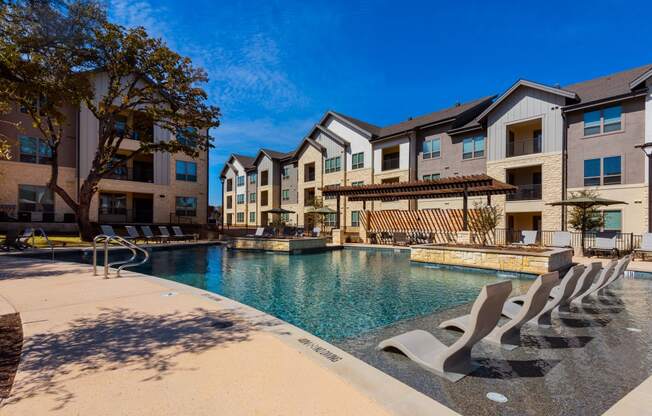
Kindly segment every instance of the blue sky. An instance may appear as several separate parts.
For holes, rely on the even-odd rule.
[[[326,110],[333,109],[378,125],[386,125],[452,105],[457,102],[502,92],[518,78],[563,85],[652,62],[652,27],[649,23],[649,2],[589,1],[547,1],[529,5],[524,2],[459,1],[455,2],[365,1],[200,1],[108,0],[112,20],[127,26],[144,26],[152,35],[164,38],[171,47],[207,70],[211,81],[206,87],[212,103],[221,107],[223,113],[222,126],[212,131],[215,147],[211,152],[211,204],[220,204],[219,170],[232,152],[252,154],[261,146],[283,151],[292,149]]]

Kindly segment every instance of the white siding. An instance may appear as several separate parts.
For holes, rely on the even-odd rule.
[[[371,144],[366,137],[363,136],[346,126],[336,119],[330,116],[329,118],[325,123],[325,127],[332,131],[336,134],[349,142],[350,146],[348,153],[346,169],[348,171],[352,169],[350,155],[362,152],[364,153],[364,168],[370,168],[372,159],[372,148]]]
[[[561,152],[563,144],[563,121],[560,108],[565,102],[565,98],[560,96],[539,90],[526,87],[521,87],[516,90],[488,115],[487,144],[488,160],[500,160],[506,158],[507,136],[506,138],[507,125],[540,117],[542,118],[542,132],[543,138],[542,149],[543,153],[554,152]]]

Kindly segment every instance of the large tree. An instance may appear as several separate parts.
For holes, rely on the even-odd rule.
[[[207,103],[207,93],[199,86],[207,81],[206,72],[193,66],[191,60],[169,49],[162,40],[151,38],[142,27],[129,29],[108,22],[102,10],[94,1],[73,1],[41,2],[10,2],[10,17],[0,21],[5,39],[0,45],[0,56],[8,55],[11,59],[2,59],[0,74],[0,91],[27,109],[35,125],[47,139],[52,153],[51,177],[48,186],[75,211],[83,240],[91,240],[95,231],[89,219],[90,203],[101,181],[139,155],[157,152],[184,153],[194,157],[211,146],[208,129],[219,125],[219,109]],[[59,185],[59,147],[67,121],[63,108],[71,103],[89,110],[99,121],[98,144],[89,172],[83,179],[77,200]],[[131,138],[138,134],[138,149],[120,158],[116,157],[124,139]],[[174,134],[174,140],[154,140],[152,125]],[[116,122],[127,114],[138,114],[136,123],[125,125]],[[90,140],[86,136],[78,140]],[[25,22],[30,23],[26,31]]]

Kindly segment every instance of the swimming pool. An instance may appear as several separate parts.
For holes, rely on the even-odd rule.
[[[508,278],[495,272],[456,268],[443,268],[410,262],[409,253],[384,250],[347,249],[310,254],[294,255],[228,250],[220,246],[196,246],[191,248],[153,250],[150,262],[132,270],[186,284],[225,296],[275,316],[329,341],[344,339],[405,319],[428,314],[473,301],[483,285]],[[532,277],[512,276],[513,285],[517,290]],[[80,260],[80,254],[70,254],[68,260]],[[90,261],[88,254],[83,261]]]

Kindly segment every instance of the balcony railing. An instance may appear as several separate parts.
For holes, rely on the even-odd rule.
[[[399,154],[394,154],[386,156],[385,156],[382,161],[382,171],[397,169],[400,167],[400,161]]]
[[[508,194],[506,198],[509,201],[542,200],[542,184],[528,184],[526,185],[517,185],[517,191],[512,194]]]
[[[135,168],[119,168],[109,174],[105,177],[106,179],[121,180],[135,181],[140,182],[153,183],[153,166],[150,167],[142,168],[133,169]]]
[[[507,157],[512,157],[532,154],[541,153],[542,151],[542,137],[535,137],[537,138],[524,139],[520,139],[509,142],[507,148]]]

